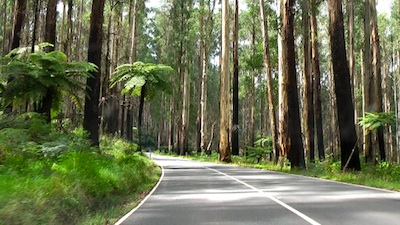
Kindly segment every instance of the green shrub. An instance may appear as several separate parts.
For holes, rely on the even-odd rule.
[[[261,137],[256,141],[254,143],[254,147],[250,146],[246,146],[246,157],[252,160],[254,160],[258,163],[260,163],[263,159],[266,160],[268,154],[272,153],[273,149],[272,148],[272,137]]]

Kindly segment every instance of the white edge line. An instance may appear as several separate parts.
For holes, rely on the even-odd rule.
[[[148,199],[156,190],[159,186],[164,177],[164,168],[160,165],[159,165],[161,169],[162,173],[160,178],[156,185],[153,188],[149,194],[134,208],[120,219],[115,223],[115,225],[119,225],[121,224],[128,218],[144,204]]]
[[[304,214],[292,207],[281,201],[269,194],[261,190],[234,177],[217,170],[207,167],[206,168],[208,169],[215,172],[225,176],[238,182],[248,187],[249,188],[254,190],[268,198],[273,201],[292,212],[301,218],[313,225],[321,225],[321,224]]]

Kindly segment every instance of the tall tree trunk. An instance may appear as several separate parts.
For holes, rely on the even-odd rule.
[[[239,29],[238,31],[239,9],[239,0],[235,0],[234,24],[233,37],[233,86],[232,91],[233,91],[232,95],[233,103],[232,128],[231,133],[232,151],[232,155],[239,155],[239,69],[238,46],[238,35]]]
[[[264,0],[260,0],[261,26],[262,35],[263,39],[263,48],[264,66],[266,74],[266,80],[267,92],[268,104],[267,104],[269,115],[269,121],[272,135],[273,143],[272,145],[275,156],[275,163],[279,158],[278,134],[277,129],[276,118],[273,89],[273,81],[271,71],[270,54],[269,43],[268,24],[268,20],[267,16],[265,12]]]
[[[374,102],[376,112],[380,113],[383,112],[382,98],[382,80],[381,67],[381,63],[380,56],[381,58],[380,44],[378,26],[377,14],[376,5],[376,0],[370,0],[371,14],[371,18],[372,30],[371,35],[373,58],[372,62],[373,68],[373,72],[375,84],[375,98],[374,96],[375,104]],[[386,161],[386,156],[384,136],[384,127],[379,127],[377,133],[378,144],[379,150],[380,160]]]
[[[174,149],[174,138],[175,122],[174,120],[175,116],[174,101],[175,95],[174,90],[172,94],[170,97],[170,116],[169,121],[170,119],[169,129],[169,133],[168,148],[169,152],[173,151]],[[171,82],[172,84],[172,81]]]
[[[73,0],[68,0],[68,9],[67,28],[67,36],[66,34],[67,40],[65,46],[66,47],[65,52],[67,55],[69,60],[72,60],[73,58],[72,54],[73,34],[73,19],[72,21],[73,13]]]
[[[99,126],[100,122],[99,117],[99,99],[100,91],[101,69],[102,48],[103,32],[102,28],[103,22],[103,16],[104,6],[105,0],[100,0],[92,2],[92,11],[90,19],[90,30],[89,39],[88,58],[88,62],[94,63],[98,67],[97,71],[92,73],[92,77],[87,79],[87,94],[85,98],[84,119],[83,128],[89,132],[89,137],[93,146],[99,146]]]
[[[280,143],[281,147],[288,157],[292,168],[305,168],[304,150],[301,132],[301,128],[299,108],[299,98],[298,94],[295,55],[294,36],[294,14],[295,10],[294,8],[295,0],[283,0],[282,22],[283,20],[282,29],[283,50],[282,55],[283,59],[282,74],[282,80],[280,80],[280,97],[282,97],[283,104],[280,107],[280,112],[279,131],[281,138]]]
[[[189,71],[185,69],[184,73],[183,84],[183,98],[182,119],[182,139],[181,137],[182,145],[181,150],[184,154],[188,153],[188,148],[189,128],[189,121],[190,101],[190,77],[188,72]],[[181,153],[182,156],[182,152]]]
[[[7,12],[8,12],[7,8],[8,4],[6,3],[9,1],[3,1],[3,9],[2,24],[3,22],[2,29],[3,29],[2,32],[3,37],[2,42],[2,50],[1,54],[2,56],[6,54],[9,50],[8,51],[7,38]]]
[[[81,54],[82,56],[82,43],[81,39],[82,33],[82,20],[77,20],[77,24],[76,29],[77,29],[76,34],[76,47],[75,52],[76,60],[79,61],[83,60]],[[80,1],[77,18],[83,18],[83,14],[84,2],[86,0],[80,0]]]
[[[347,162],[349,160],[347,168],[356,170],[360,170],[359,154],[356,143],[357,143],[357,138],[354,121],[354,109],[351,92],[350,81],[350,74],[348,66],[345,45],[342,6],[342,0],[328,0],[328,4],[330,23],[330,27],[329,31],[330,35],[331,51],[332,63],[334,74],[335,86],[335,90],[337,98],[338,118],[340,137],[341,159],[342,167],[343,169]]]
[[[44,41],[52,44],[55,45],[56,39],[56,9],[58,1],[59,0],[49,0],[47,6],[46,18],[45,33]],[[47,122],[50,123],[51,121],[51,107],[53,100],[52,91],[48,90],[42,101],[39,111],[39,113],[43,113],[45,116]],[[48,47],[45,49],[47,53],[55,49],[53,48],[55,47]],[[35,38],[35,35],[32,36]],[[33,38],[33,42],[34,44],[34,40]],[[35,30],[34,33],[36,33]],[[34,46],[31,47],[34,48]],[[38,10],[37,8],[36,11]]]
[[[307,151],[310,162],[315,162],[315,154],[314,143],[315,145],[314,136],[314,116],[313,93],[313,75],[311,70],[310,61],[311,56],[310,33],[309,5],[309,0],[303,0],[302,18],[303,22],[303,41],[304,59],[303,63],[304,67],[304,92],[305,90],[304,97],[305,97],[304,106],[305,116],[304,116],[306,151]]]
[[[219,160],[225,162],[231,162],[231,153],[229,143],[229,133],[230,105],[229,103],[230,99],[230,94],[229,92],[230,88],[229,55],[229,0],[222,0],[222,50],[221,57],[220,92],[220,102],[219,135],[220,139],[219,144]]]
[[[318,42],[318,32],[316,16],[316,9],[314,8],[312,9],[311,24],[311,28],[312,62],[311,60],[312,66],[312,72],[314,76],[314,108],[315,114],[316,130],[317,142],[318,156],[320,161],[323,161],[325,159],[325,155],[323,135],[322,115],[321,92],[321,77],[319,57]],[[316,7],[315,0],[311,0],[311,6]]]
[[[372,68],[371,45],[371,40],[370,42],[371,34],[371,19],[370,0],[365,0],[365,4],[364,35],[364,94],[364,117],[366,112],[374,112],[374,104],[373,100],[375,96],[374,95],[374,84]],[[373,146],[372,135],[370,132],[364,132],[364,148],[365,158],[366,162],[370,162],[375,163],[375,154]]]

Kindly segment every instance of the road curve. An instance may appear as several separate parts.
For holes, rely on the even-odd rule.
[[[126,225],[255,225],[267,224],[280,225],[291,225],[346,224],[357,225],[400,224],[400,193],[305,177],[255,169],[185,160],[169,157],[152,155],[153,160],[164,168],[164,175],[158,187],[141,205],[116,223]]]

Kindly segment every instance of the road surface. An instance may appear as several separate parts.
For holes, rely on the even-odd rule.
[[[281,225],[333,224],[370,225],[391,225],[400,224],[400,193],[299,176],[233,166],[191,161],[169,157],[152,155],[153,159],[164,168],[164,175],[159,185],[143,204],[120,220],[117,224],[130,225],[262,225],[268,224]]]

